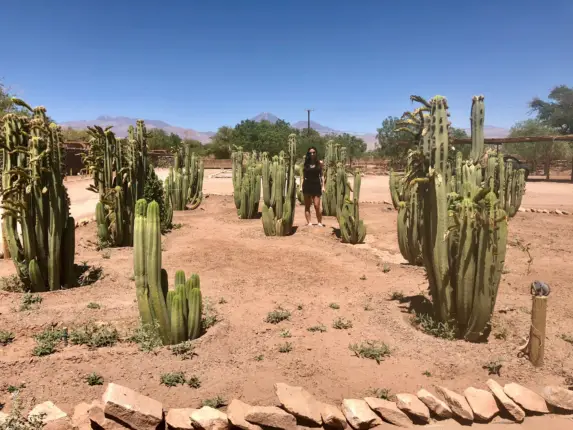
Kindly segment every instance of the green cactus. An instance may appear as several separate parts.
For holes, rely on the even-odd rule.
[[[340,228],[341,238],[343,243],[358,244],[363,243],[366,235],[366,228],[363,222],[360,218],[359,211],[359,197],[361,182],[361,172],[357,169],[354,174],[354,184],[352,188],[352,199],[346,194],[341,208],[338,213],[338,220]],[[342,182],[347,183],[346,172],[343,166],[339,163],[338,173],[337,175]]]
[[[136,213],[134,231],[134,273],[138,306],[141,321],[145,324],[158,327],[159,334],[165,346],[195,339],[201,335],[202,301],[199,277],[195,274],[185,283],[185,274],[182,270],[175,273],[175,290],[168,290],[167,274],[165,270],[161,268],[161,239],[159,206],[157,202],[152,202],[148,205],[145,199],[140,199],[136,204]]]
[[[182,150],[175,152],[175,156],[174,167],[170,167],[168,177],[166,180],[169,195],[171,199],[171,204],[174,210],[185,210],[188,205],[191,210],[198,208],[204,198],[202,193],[204,173],[203,160],[191,151],[190,145],[186,144]],[[183,160],[183,166],[180,165]]]
[[[66,188],[63,184],[64,172],[64,151],[62,143],[61,129],[54,123],[49,123],[45,108],[40,106],[33,109],[23,101],[15,98],[11,102],[32,112],[32,118],[12,113],[6,114],[0,121],[3,130],[2,159],[2,191],[3,227],[6,243],[20,279],[28,290],[35,292],[50,291],[73,287],[76,282],[74,271],[75,234],[75,220],[70,216],[69,207],[70,203]]]
[[[347,162],[346,148],[334,143],[333,141],[328,141],[326,145],[326,152],[324,160],[324,171],[325,191],[322,197],[323,216],[336,216],[342,208],[343,199],[346,193],[348,185],[347,180],[342,184],[343,189],[337,189],[340,183],[338,175],[340,164],[344,168]]]
[[[101,246],[133,246],[133,226],[135,215],[135,204],[138,199],[144,196],[145,185],[149,168],[147,160],[147,134],[144,121],[138,120],[135,128],[131,125],[128,130],[128,138],[123,140],[117,140],[110,127],[104,128],[98,126],[88,127],[89,140],[90,146],[87,154],[83,156],[85,165],[92,176],[94,182],[87,189],[99,194],[99,201],[96,207],[96,217],[98,236]]]
[[[232,173],[234,192],[234,199],[238,214],[240,219],[255,219],[258,215],[259,203],[261,196],[261,174],[263,166],[258,163],[258,157],[257,153],[247,154],[243,152],[241,147],[237,147],[232,153],[233,167]]]
[[[296,134],[290,134],[288,142],[288,161],[284,151],[280,152],[279,156],[274,156],[272,162],[268,158],[266,154],[263,153],[262,164],[263,202],[262,219],[265,235],[270,236],[285,236],[291,234],[294,220],[294,214],[296,202],[295,166],[296,144]]]
[[[297,184],[297,189],[296,193],[297,199],[300,205],[304,205],[304,195],[302,191],[302,183],[304,176],[304,164],[300,164],[295,166],[295,170],[298,174],[299,180]]]
[[[405,175],[401,175],[391,170],[389,176],[389,186],[391,197],[392,203],[395,209],[398,209],[401,201],[403,201],[403,194],[404,190],[403,177]]]

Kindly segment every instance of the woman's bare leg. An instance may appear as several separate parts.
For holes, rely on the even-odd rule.
[[[311,216],[310,209],[312,201],[312,197],[308,195],[304,195],[305,213],[305,217],[308,225],[309,224],[311,223]]]
[[[315,210],[318,223],[321,224],[322,224],[322,220],[321,203],[321,197],[319,196],[314,196],[312,197]]]

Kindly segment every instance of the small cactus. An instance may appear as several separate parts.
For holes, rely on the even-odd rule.
[[[232,159],[233,163],[232,170],[232,175],[234,191],[234,199],[238,214],[241,219],[254,219],[258,216],[259,203],[261,195],[261,170],[262,166],[258,164],[258,156],[256,152],[249,154],[245,154],[239,146],[232,154]]]
[[[366,228],[363,222],[360,218],[359,211],[359,197],[361,182],[361,172],[357,169],[354,174],[353,198],[346,197],[341,209],[339,209],[338,216],[342,242],[345,243],[356,244],[363,243],[366,235]],[[344,180],[346,183],[346,174],[343,167],[339,165],[339,172],[343,172],[344,176]]]
[[[188,207],[193,210],[199,207],[203,199],[203,191],[202,193],[204,173],[203,160],[191,151],[190,145],[186,144],[182,151],[176,151],[175,156],[174,167],[170,168],[168,176],[166,180],[166,186],[168,196],[171,200],[170,205],[177,211],[184,210]],[[181,166],[181,160],[183,160],[183,166]]]

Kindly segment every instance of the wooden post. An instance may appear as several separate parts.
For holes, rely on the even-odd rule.
[[[546,334],[546,320],[547,300],[547,296],[533,296],[531,318],[531,325],[529,341],[529,359],[535,367],[540,367],[543,365]]]

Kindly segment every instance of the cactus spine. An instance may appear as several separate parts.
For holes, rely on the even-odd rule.
[[[49,124],[45,108],[40,106],[33,109],[22,100],[12,99],[14,103],[32,112],[32,118],[9,113],[2,118],[3,138],[4,144],[2,148],[2,191],[3,227],[8,248],[20,279],[29,290],[35,292],[50,291],[73,287],[76,281],[74,273],[75,223],[69,212],[69,199],[63,180],[65,175],[63,162],[64,154],[60,127],[53,123]]]
[[[366,228],[359,215],[359,198],[361,182],[361,172],[357,169],[354,174],[354,184],[352,188],[353,195],[351,200],[346,194],[340,210],[339,208],[338,219],[340,228],[342,243],[356,244],[363,243],[366,235]],[[338,173],[340,190],[340,182],[347,183],[346,172],[343,166],[339,164]]]
[[[253,219],[257,217],[261,192],[261,172],[262,166],[258,164],[258,158],[257,153],[247,154],[243,152],[241,147],[237,147],[232,154],[232,175],[234,191],[234,199],[238,214],[240,219]]]
[[[84,162],[92,176],[94,182],[87,189],[99,193],[99,201],[96,206],[96,217],[98,237],[101,246],[133,246],[133,226],[135,215],[135,204],[138,199],[143,197],[145,182],[150,167],[147,162],[147,134],[144,121],[138,120],[135,128],[131,125],[128,130],[128,138],[124,140],[117,140],[110,126],[104,129],[98,126],[88,127],[90,148],[88,152],[84,157]]]
[[[296,202],[295,167],[296,143],[296,134],[290,134],[288,141],[288,149],[289,153],[287,161],[284,151],[280,152],[279,156],[274,156],[272,162],[268,158],[267,153],[263,153],[262,168],[263,200],[262,221],[265,235],[270,236],[285,236],[291,234],[294,217]]]
[[[176,151],[175,156],[174,167],[169,169],[169,174],[166,180],[168,192],[167,194],[171,200],[171,204],[174,210],[185,210],[189,204],[191,209],[193,210],[199,207],[203,199],[203,191],[202,193],[204,173],[203,160],[194,153],[191,152],[190,145],[186,144],[182,151]],[[181,160],[183,160],[183,168],[181,165]]]
[[[178,271],[175,276],[175,290],[168,290],[167,272],[161,268],[161,241],[159,205],[154,201],[148,205],[145,199],[139,199],[136,205],[136,213],[134,231],[134,272],[136,287],[136,294],[140,316],[142,323],[151,326],[156,325],[164,345],[175,344],[188,340],[196,339],[201,333],[202,301],[199,277],[194,273],[186,283],[184,272]]]

